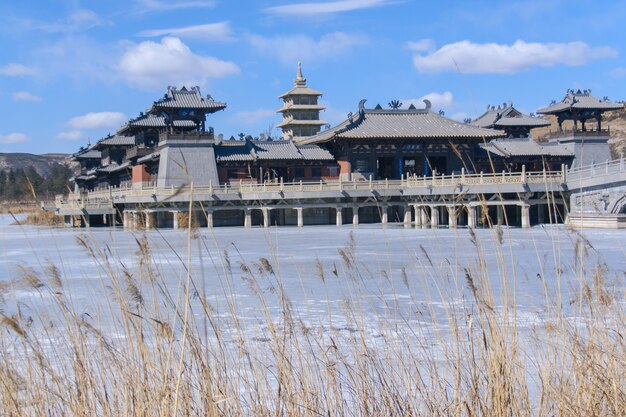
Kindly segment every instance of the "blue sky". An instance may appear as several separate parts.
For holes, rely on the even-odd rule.
[[[510,101],[527,113],[563,97],[568,88],[592,89],[595,96],[626,100],[626,37],[622,26],[626,18],[626,1],[591,2],[575,0],[503,1],[331,0],[304,2],[293,0],[260,1],[204,0],[44,1],[24,0],[0,4],[0,152],[70,152],[115,130],[163,95],[168,85],[200,85],[202,92],[228,104],[227,110],[209,116],[207,124],[227,137],[241,133],[257,135],[280,122],[278,96],[292,87],[298,60],[311,87],[324,92],[322,118],[335,125],[365,97],[368,108],[395,99],[422,107],[421,99],[430,98],[435,108],[458,120],[479,116],[487,105]]]

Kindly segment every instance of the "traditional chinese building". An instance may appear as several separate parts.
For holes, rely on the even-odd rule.
[[[493,139],[479,146],[484,152],[477,152],[477,164],[483,167],[489,167],[488,171],[521,171],[523,166],[528,170],[560,170],[563,164],[570,165],[574,155],[573,147],[569,145],[561,145],[557,143],[538,143],[532,137],[531,133],[532,129],[550,126],[550,122],[542,118],[524,114],[513,107],[512,103],[505,104],[496,106],[487,106],[487,110],[471,123],[481,127],[502,130],[507,134],[505,138]]]
[[[350,114],[345,121],[334,127],[310,137],[294,139],[297,145],[312,144],[320,144],[327,148],[336,158],[341,168],[340,173],[348,175],[352,174],[375,179],[394,179],[409,175],[449,174],[454,172],[473,171],[476,148],[479,143],[504,136],[504,132],[479,127],[454,121],[432,111],[430,101],[424,100],[426,107],[420,110],[412,106],[407,109],[383,109],[379,106],[373,109],[364,108],[365,100],[361,100],[357,114]]]
[[[308,87],[306,80],[302,74],[301,64],[298,63],[297,75],[292,89],[278,97],[283,100],[283,107],[276,112],[282,113],[283,121],[277,127],[282,129],[284,139],[311,136],[317,134],[327,122],[320,120],[320,111],[326,109],[317,102],[322,93]]]
[[[592,95],[591,90],[568,90],[564,98],[559,102],[554,101],[548,106],[538,110],[538,114],[550,115],[556,118],[557,130],[549,133],[543,139],[559,144],[571,144],[574,151],[574,157],[573,166],[580,166],[589,165],[595,162],[603,162],[611,159],[610,149],[608,145],[610,134],[608,127],[602,128],[602,114],[607,111],[623,109],[625,105],[612,102],[605,97],[601,100]],[[563,125],[567,122],[571,127],[569,128]]]

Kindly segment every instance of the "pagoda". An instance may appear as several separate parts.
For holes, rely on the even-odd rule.
[[[590,90],[568,90],[564,98],[559,102],[554,101],[548,106],[536,111],[540,114],[550,115],[556,118],[557,126],[557,131],[548,133],[544,138],[553,142],[573,145],[575,157],[572,166],[583,166],[612,159],[608,142],[610,135],[609,128],[602,129],[602,114],[607,111],[624,109],[624,104],[611,102],[606,97],[599,99],[592,95]],[[566,121],[571,123],[571,129],[565,129],[563,125]],[[586,125],[590,122],[595,124],[595,128]]]
[[[328,123],[320,119],[320,111],[326,108],[318,104],[318,99],[322,94],[321,92],[308,88],[306,81],[302,74],[301,63],[298,63],[297,75],[294,84],[294,88],[278,97],[283,100],[283,107],[276,112],[283,114],[283,122],[276,126],[281,128],[285,139],[312,136],[320,132],[322,126]]]

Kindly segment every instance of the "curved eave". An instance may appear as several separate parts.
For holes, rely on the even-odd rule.
[[[275,112],[280,113],[288,111],[301,110],[316,110],[320,111],[325,110],[325,106],[315,105],[290,105],[277,110],[278,111]]]

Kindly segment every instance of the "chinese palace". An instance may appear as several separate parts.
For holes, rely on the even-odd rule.
[[[480,192],[463,194],[462,189],[409,193],[407,187],[431,179],[436,186],[438,180],[478,178],[484,186],[486,176],[505,178],[519,174],[526,181],[531,172],[554,173],[611,159],[608,143],[609,134],[602,122],[603,112],[624,108],[623,104],[595,98],[589,90],[568,91],[560,103],[555,101],[536,112],[554,120],[522,113],[510,103],[487,107],[486,112],[473,121],[457,122],[434,110],[427,99],[422,108],[393,106],[387,109],[377,105],[370,109],[362,99],[340,124],[330,126],[320,118],[322,93],[309,88],[299,63],[294,87],[280,96],[283,106],[276,111],[282,115],[280,139],[259,140],[249,136],[225,140],[206,124],[211,114],[226,109],[227,105],[202,94],[199,87],[172,87],[145,112],[120,127],[115,134],[103,138],[72,156],[80,165],[80,173],[74,177],[74,203],[82,204],[79,210],[63,198],[58,198],[57,211],[73,224],[81,223],[76,216],[91,217],[87,224],[122,224],[126,227],[177,227],[184,204],[173,195],[191,187],[201,194],[196,222],[201,225],[288,225],[372,222],[388,223],[391,219],[421,227],[469,225],[473,227],[490,222],[499,223],[510,218],[523,227],[543,222],[550,217],[554,222],[563,221],[568,202],[562,198],[551,205],[545,201],[545,190],[523,189],[524,202],[520,203],[520,192],[485,188]],[[532,129],[547,129],[555,127],[538,139],[531,134]],[[357,192],[364,183],[370,187],[363,196]],[[163,190],[169,190],[170,198],[162,198]],[[511,199],[511,204],[498,204],[498,193],[500,202]]]

